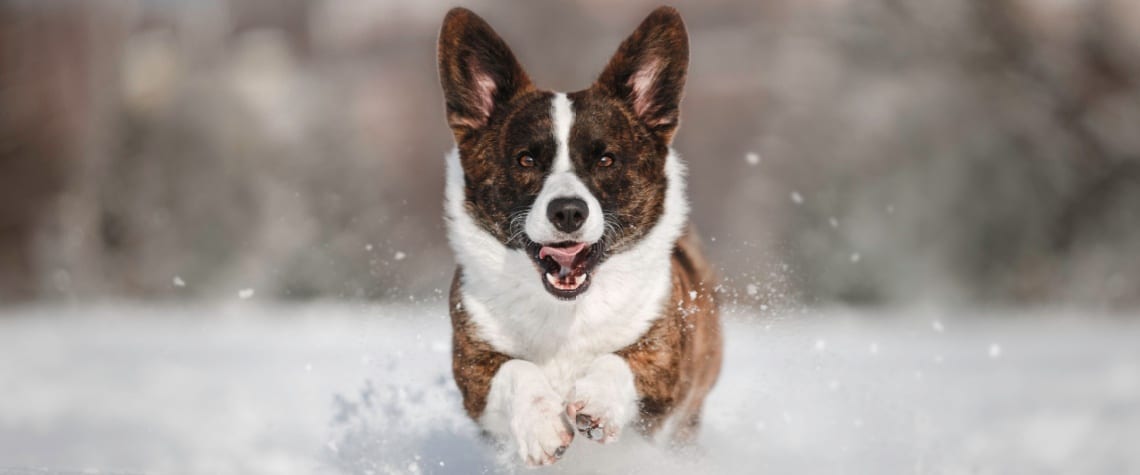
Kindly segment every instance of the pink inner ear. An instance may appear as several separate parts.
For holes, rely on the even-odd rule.
[[[651,110],[653,106],[652,99],[652,89],[657,78],[662,69],[660,59],[654,58],[637,70],[630,78],[628,83],[632,90],[632,96],[634,109],[636,114],[644,118],[647,112]]]
[[[490,75],[484,73],[474,66],[472,66],[472,91],[475,96],[475,104],[481,116],[480,121],[484,124],[491,114],[493,107],[493,97],[497,87],[493,79]]]

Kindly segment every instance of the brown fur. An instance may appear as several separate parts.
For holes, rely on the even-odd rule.
[[[691,231],[678,241],[673,253],[672,264],[673,288],[662,315],[641,339],[616,353],[628,362],[635,377],[635,383],[639,396],[640,421],[636,425],[644,434],[651,435],[660,429],[666,418],[675,417],[679,424],[673,440],[682,443],[692,440],[697,428],[704,399],[715,383],[719,374],[722,358],[722,341],[714,278],[699,248],[695,234]]]
[[[685,81],[688,62],[688,37],[680,14],[672,7],[659,7],[650,14],[620,46],[594,85],[615,97],[624,99],[645,125],[656,134],[663,143],[669,143],[679,124],[679,106]],[[647,88],[636,88],[635,81],[649,70],[653,70],[650,75],[657,79]]]
[[[716,382],[722,362],[722,340],[713,274],[699,249],[695,235],[691,231],[678,241],[673,253],[672,264],[673,285],[671,294],[663,309],[663,314],[639,340],[617,352],[630,366],[639,396],[639,416],[633,425],[646,435],[656,434],[667,417],[676,416],[679,424],[674,440],[682,443],[691,440],[698,426],[703,400]],[[453,373],[464,400],[464,406],[470,417],[477,420],[482,414],[492,379],[501,365],[512,358],[496,350],[477,336],[477,329],[464,309],[461,300],[461,269],[457,269],[451,290],[450,307],[453,330]],[[696,292],[696,298],[690,298],[690,292]]]
[[[502,364],[511,359],[508,355],[498,352],[489,344],[477,337],[478,332],[462,304],[461,279],[462,269],[457,269],[452,283],[449,302],[451,319],[453,328],[453,376],[463,397],[465,410],[472,419],[478,420],[485,408],[487,395],[490,390],[492,379]]]
[[[639,120],[626,101],[615,98],[596,86],[586,90],[569,94],[575,116],[574,126],[569,137],[571,157],[579,176],[613,221],[620,225],[620,231],[606,236],[606,252],[611,253],[621,252],[647,234],[663,213],[666,186],[665,159],[668,153],[668,143],[661,140]],[[597,162],[602,155],[609,153],[615,161],[611,167],[598,167]]]
[[[464,169],[466,205],[467,212],[489,232],[506,245],[515,248],[524,248],[527,243],[512,225],[518,225],[521,221],[512,221],[512,215],[530,206],[540,191],[545,177],[544,169],[554,160],[555,140],[551,131],[550,103],[553,93],[532,91],[500,107],[501,111],[491,117],[491,127],[470,132],[468,141],[459,145],[461,165]],[[517,160],[525,151],[543,165],[528,168],[519,166]]]
[[[464,144],[473,132],[487,128],[488,121],[494,114],[496,105],[509,103],[517,96],[533,90],[531,81],[506,44],[482,18],[467,9],[453,8],[445,17],[438,44],[438,68],[445,97],[448,123],[452,127],[457,143]]]
[[[679,124],[679,107],[688,59],[688,40],[679,13],[665,6],[654,11],[618,49],[592,88],[568,94],[576,118],[569,145],[573,166],[619,232],[606,235],[605,253],[618,253],[647,234],[663,211],[665,189],[664,164],[672,137]],[[505,42],[484,20],[466,9],[455,8],[445,18],[438,45],[438,65],[448,119],[458,147],[461,166],[464,171],[467,210],[483,228],[509,247],[521,250],[530,244],[516,226],[523,221],[511,219],[532,205],[557,152],[550,119],[552,92],[537,90]],[[656,80],[648,87],[636,90],[631,83],[647,67],[653,68]],[[518,158],[523,154],[534,157],[535,167],[519,167]],[[612,167],[598,167],[598,159],[607,154],[615,158]]]
[[[623,252],[646,236],[664,213],[666,182],[665,164],[674,132],[679,124],[679,107],[688,59],[687,35],[679,13],[664,6],[654,11],[620,47],[592,88],[568,94],[575,118],[567,146],[574,171],[598,201],[610,226],[603,237],[605,255]],[[455,136],[464,173],[465,209],[472,219],[506,246],[519,250],[532,244],[516,227],[518,213],[532,207],[557,153],[551,118],[553,93],[535,89],[506,44],[481,18],[464,9],[453,9],[446,17],[439,44],[439,66],[449,123]],[[667,418],[678,421],[674,441],[686,442],[695,434],[704,398],[715,383],[721,365],[721,337],[713,279],[691,230],[679,239],[672,254],[672,290],[657,319],[639,340],[616,352],[630,366],[638,396],[639,415],[632,424],[647,436],[657,433]],[[512,356],[500,352],[478,337],[478,329],[462,305],[462,269],[456,271],[450,299],[453,330],[453,372],[468,414],[474,419],[482,417],[493,377]],[[520,155],[533,157],[533,166],[519,167]],[[603,155],[614,159],[609,166],[598,165]],[[535,278],[544,278],[537,266]]]

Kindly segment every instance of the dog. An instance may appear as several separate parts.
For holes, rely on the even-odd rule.
[[[521,461],[531,466],[555,463],[566,451],[576,433],[603,444],[614,441],[628,427],[654,440],[682,444],[692,441],[698,428],[703,401],[720,374],[722,342],[713,274],[688,223],[685,165],[670,146],[679,124],[679,105],[687,72],[689,39],[680,14],[668,6],[654,10],[621,45],[592,87],[570,94],[537,89],[504,41],[483,19],[467,9],[455,8],[445,16],[438,43],[438,64],[447,118],[457,146],[447,157],[445,211],[449,241],[458,262],[449,298],[453,335],[453,373],[467,413],[491,436],[517,452]]]

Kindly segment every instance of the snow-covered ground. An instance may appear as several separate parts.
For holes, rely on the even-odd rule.
[[[314,305],[281,306],[244,302],[210,307],[97,306],[0,308],[0,473],[74,471],[192,473],[494,473],[508,471],[462,413],[449,371],[449,329],[443,303],[412,306]],[[1072,311],[1027,312],[861,311],[839,309],[772,316],[735,315],[727,321],[727,358],[722,380],[708,403],[700,448],[682,454],[666,453],[628,434],[619,445],[601,447],[578,438],[560,464],[538,472],[584,473],[1140,473],[1140,319]]]

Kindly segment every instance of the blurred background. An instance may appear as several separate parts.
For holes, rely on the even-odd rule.
[[[434,62],[437,29],[452,0],[0,0],[0,473],[98,472],[249,473],[510,473],[463,412],[450,373],[450,326],[444,302],[454,263],[442,226],[444,155],[452,148]],[[725,369],[706,407],[701,456],[667,456],[630,436],[618,451],[575,442],[558,473],[845,473],[1140,473],[1140,365],[1140,189],[1140,1],[1123,0],[676,0],[691,36],[691,66],[676,147],[689,163],[693,218],[722,277],[727,317]],[[539,86],[564,91],[588,87],[620,42],[658,2],[585,0],[550,2],[463,1],[499,30]]]
[[[1014,305],[1072,303],[1114,309],[1136,307],[1140,300],[1140,6],[1133,0],[824,0],[680,1],[692,41],[692,61],[676,147],[690,163],[693,216],[736,304],[742,305],[944,303]],[[452,146],[436,75],[434,44],[440,19],[453,2],[328,0],[68,1],[6,0],[0,3],[0,299],[4,302],[128,299],[163,300],[236,298],[243,290],[265,299],[423,300],[444,293],[454,265],[442,231],[443,156]],[[572,91],[588,86],[618,44],[657,2],[583,0],[560,2],[465,2],[498,29],[540,87]]]

